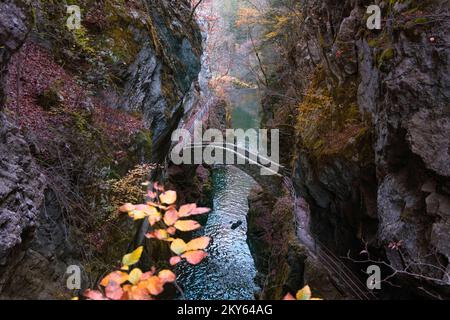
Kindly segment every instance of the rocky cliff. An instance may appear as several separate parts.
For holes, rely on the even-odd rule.
[[[367,265],[379,260],[383,271],[383,289],[380,296],[387,297],[391,282],[402,287],[395,297],[420,296],[430,298],[449,298],[449,221],[450,118],[449,99],[450,53],[448,29],[449,1],[322,1],[299,1],[297,8],[301,14],[301,29],[285,48],[287,53],[279,67],[278,78],[283,77],[272,86],[290,96],[290,100],[269,98],[265,107],[269,124],[288,123],[294,126],[298,137],[296,150],[286,150],[293,164],[295,189],[309,204],[309,229],[315,239],[340,257],[346,257],[350,253],[350,267],[363,275]],[[382,9],[382,30],[369,30],[366,26],[366,7],[377,3]],[[296,117],[286,116],[286,104],[295,110]],[[299,104],[292,106],[292,98],[299,98]]]
[[[66,2],[28,1],[1,1],[0,6],[0,65],[1,71],[0,160],[0,298],[27,299],[51,299],[67,297],[74,293],[66,288],[66,270],[69,265],[77,265],[94,275],[90,279],[83,275],[83,287],[92,286],[99,274],[125,252],[132,239],[132,229],[116,215],[117,205],[124,200],[140,202],[143,190],[135,187],[147,179],[152,168],[146,165],[134,166],[165,158],[167,140],[184,113],[182,102],[197,80],[202,52],[200,30],[191,18],[190,1],[128,1],[116,0],[100,2],[87,0],[79,2],[82,12],[81,28],[73,31],[66,29]],[[117,228],[131,232],[117,232]]]

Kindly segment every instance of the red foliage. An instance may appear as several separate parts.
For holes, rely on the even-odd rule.
[[[70,125],[71,113],[83,110],[82,104],[89,100],[86,90],[78,84],[74,76],[70,74],[54,61],[50,52],[32,42],[28,41],[19,52],[12,57],[7,78],[7,108],[14,113],[17,124],[24,130],[33,134],[41,142],[52,141],[56,138],[51,129],[56,129]],[[98,99],[92,99],[93,105],[93,126],[102,131],[113,144],[126,145],[133,134],[144,127],[142,120],[136,118],[129,114],[119,110],[111,108]],[[56,111],[45,111],[37,102],[38,96],[56,84],[60,84],[57,91],[63,98],[62,104]]]

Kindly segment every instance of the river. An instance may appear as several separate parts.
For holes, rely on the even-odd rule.
[[[183,289],[185,298],[189,300],[254,300],[254,294],[258,289],[254,281],[256,270],[247,242],[247,233],[246,216],[248,212],[248,203],[247,199],[251,189],[256,186],[256,182],[242,171],[234,167],[215,167],[213,171],[213,209],[208,218],[208,222],[204,228],[198,235],[205,235],[212,238],[212,242],[208,250],[209,257],[198,266],[191,266],[184,264],[180,267],[178,281]],[[232,108],[232,128],[250,129],[259,127],[260,99],[257,91],[252,89],[234,89],[229,91]],[[243,223],[233,230],[236,225],[241,222]]]

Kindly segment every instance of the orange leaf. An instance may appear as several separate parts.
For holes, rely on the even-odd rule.
[[[198,206],[195,204],[187,204],[182,206],[181,206],[179,210],[179,217],[188,217],[191,211],[193,210]]]
[[[289,293],[282,299],[285,300],[296,300],[294,296],[290,293]]]
[[[198,229],[202,226],[196,221],[192,220],[178,220],[174,225],[174,226],[177,230],[186,232],[189,231],[193,231]]]
[[[190,213],[190,215],[200,215],[208,213],[212,210],[208,208],[202,208],[200,207],[198,208],[193,209]]]
[[[172,227],[169,227],[167,230],[167,232],[171,235],[175,235],[176,231],[176,228]]]
[[[201,238],[194,239],[188,243],[187,242],[187,247],[186,251],[192,251],[206,249],[208,246],[210,242],[210,238],[208,237],[199,237]]]
[[[121,300],[122,297],[124,293],[120,285],[112,281],[111,280],[107,286],[106,285],[105,291],[106,297],[112,300]]]
[[[175,191],[168,191],[160,195],[160,201],[165,204],[170,205],[175,203],[177,199],[177,195]]]
[[[171,283],[176,281],[176,276],[172,271],[168,270],[161,270],[163,271],[159,272],[158,276],[164,284],[165,283]]]
[[[189,264],[195,265],[199,264],[206,256],[207,258],[207,253],[201,250],[197,250],[199,251],[190,251],[183,254],[182,257],[186,259]]]
[[[126,204],[125,204],[119,208],[119,211],[125,213],[135,210],[135,206],[133,204],[129,203],[128,203]]]
[[[124,272],[120,271],[115,271],[106,276],[100,283],[101,286],[106,287],[111,281],[120,285],[127,281],[128,279],[128,274]]]
[[[157,209],[155,207],[147,205],[141,204],[142,205],[137,205],[135,210],[138,210],[143,212],[147,215],[153,215],[157,214]]]
[[[185,252],[187,247],[187,244],[181,239],[177,239],[173,241],[170,248],[175,254],[179,255]]]
[[[172,256],[174,257],[171,257],[169,262],[171,266],[173,266],[177,264],[182,261],[181,257],[177,256]]]
[[[176,222],[178,221],[178,214],[177,210],[172,209],[168,211],[167,211],[165,215],[164,216],[164,222],[167,226],[171,226]]]
[[[163,288],[164,283],[163,282],[158,276],[153,276],[149,278],[146,283],[147,286],[147,290],[153,295],[158,295],[163,292],[164,289]]]

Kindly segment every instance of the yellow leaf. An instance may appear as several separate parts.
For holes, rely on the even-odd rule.
[[[170,205],[175,203],[177,199],[177,195],[175,191],[168,191],[160,195],[160,200],[162,203]]]
[[[146,216],[145,212],[137,210],[136,210],[129,212],[129,216],[135,220],[135,221],[140,220],[145,218]]]
[[[177,230],[186,232],[189,231],[193,231],[198,229],[202,226],[199,223],[193,220],[178,220],[174,225],[174,226]]]
[[[161,220],[161,213],[157,211],[148,216],[149,223],[152,227],[153,226],[158,222]]]
[[[134,268],[130,273],[128,279],[128,281],[134,285],[139,282],[141,277],[143,273],[139,268]]]
[[[208,237],[201,237],[191,241],[187,244],[187,248],[186,251],[193,251],[205,249],[207,248],[210,242],[210,238]]]
[[[179,255],[185,252],[187,247],[187,244],[181,239],[175,239],[171,244],[171,249],[175,254]]]
[[[124,256],[122,260],[122,264],[125,266],[130,266],[135,264],[139,261],[143,251],[143,246],[139,246],[135,251]]]
[[[297,300],[310,300],[311,298],[311,291],[309,286],[307,285],[302,289],[297,292],[296,297]]]

